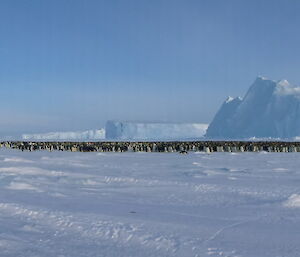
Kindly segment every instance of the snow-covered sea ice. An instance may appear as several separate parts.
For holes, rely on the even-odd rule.
[[[192,152],[186,155],[175,153],[112,153],[48,152],[44,151],[28,152],[0,149],[0,256],[8,257],[27,256],[94,256],[242,256],[249,257],[300,256],[300,222],[299,153],[215,153],[211,154]]]

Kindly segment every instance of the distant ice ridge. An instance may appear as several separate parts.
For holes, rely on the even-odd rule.
[[[208,124],[190,123],[149,123],[135,122],[113,121],[108,121],[106,124],[106,139],[129,140],[179,140],[199,138],[203,137],[207,130]]]
[[[208,129],[206,136],[209,138],[236,139],[243,138],[279,138],[283,139],[292,138],[296,138],[300,136],[300,87],[292,86],[287,80],[275,81],[267,79],[263,77],[258,77],[248,91],[244,98],[228,98],[223,104],[215,116]]]
[[[89,130],[85,131],[69,132],[53,132],[37,134],[23,134],[22,137],[23,140],[69,140],[67,141],[74,140],[96,140],[105,139],[105,131],[104,129],[101,129],[97,130]]]
[[[209,124],[190,123],[192,124],[182,123],[146,123],[130,122],[112,121],[108,121],[106,125],[106,129],[92,130],[72,132],[54,132],[34,134],[22,134],[22,140],[30,140],[59,141],[63,140],[70,141],[103,140],[103,139],[114,140],[172,140],[195,139],[203,137]]]

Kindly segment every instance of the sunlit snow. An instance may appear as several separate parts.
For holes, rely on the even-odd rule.
[[[252,257],[299,256],[300,248],[300,191],[299,187],[300,175],[300,161],[298,153],[219,153],[207,154],[198,152],[185,155],[174,153],[107,153],[53,152],[40,151],[32,152],[23,152],[0,149],[0,256],[8,257],[29,256],[71,257],[120,256],[239,256]]]

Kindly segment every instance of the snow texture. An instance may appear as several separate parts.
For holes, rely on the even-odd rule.
[[[145,123],[133,122],[111,121],[106,122],[106,139],[123,140],[185,140],[189,139],[202,138],[206,132],[208,125],[206,124],[190,123]]]
[[[57,141],[66,140],[70,141],[72,140],[77,141],[94,140],[105,139],[105,131],[104,129],[101,129],[97,130],[91,130],[76,132],[53,132],[38,134],[23,134],[22,137],[23,140],[42,140],[46,141],[53,140]]]
[[[300,228],[299,153],[220,153],[208,154],[196,152],[185,155],[172,153],[82,153],[37,151],[33,152],[23,152],[0,149],[0,257],[58,257],[129,256],[133,257],[166,256],[184,256],[270,257],[279,256],[300,257]]]
[[[280,139],[294,138],[300,135],[300,87],[296,87],[289,84],[287,80],[277,81],[273,81],[259,76],[248,91],[244,98],[230,98],[225,101],[215,116],[207,131],[206,136],[210,138],[227,139],[254,138],[282,138]]]

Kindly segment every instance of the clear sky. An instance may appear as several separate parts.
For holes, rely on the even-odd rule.
[[[229,95],[235,96],[243,95],[259,74],[276,80],[286,78],[294,84],[300,84],[300,32],[300,1],[296,0],[42,0],[0,0],[0,7],[0,135],[27,132],[36,132],[93,129],[102,127],[108,119],[175,122],[209,122],[225,98]]]

